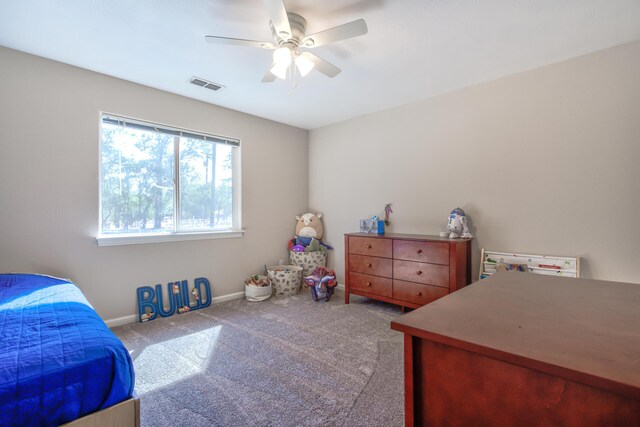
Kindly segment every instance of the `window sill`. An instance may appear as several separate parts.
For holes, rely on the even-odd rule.
[[[110,246],[153,243],[170,242],[196,240],[215,239],[238,238],[243,236],[245,230],[227,230],[223,231],[193,232],[156,234],[109,235],[103,235],[96,237],[98,246]]]

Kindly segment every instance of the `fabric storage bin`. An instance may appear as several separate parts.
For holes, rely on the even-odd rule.
[[[327,252],[302,252],[290,251],[290,262],[292,265],[296,265],[303,268],[302,276],[303,278],[310,275],[315,268],[319,266],[326,267],[327,259]]]
[[[247,301],[256,302],[263,301],[269,299],[272,295],[273,290],[272,285],[270,280],[267,276],[261,275],[257,275],[258,280],[263,283],[268,283],[268,286],[260,286],[249,284],[254,276],[251,277],[245,280],[245,297]]]
[[[299,292],[302,278],[302,267],[294,265],[275,265],[267,267],[267,273],[268,277],[271,281],[273,289],[273,295],[278,296],[290,296],[295,295]]]

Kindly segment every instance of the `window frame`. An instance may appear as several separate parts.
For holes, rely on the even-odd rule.
[[[241,139],[227,137],[201,131],[182,128],[141,119],[134,118],[102,111],[98,111],[98,137],[99,141],[98,160],[99,175],[98,190],[98,232],[96,239],[98,246],[107,246],[137,244],[209,239],[232,238],[242,237],[244,233],[242,226],[241,155]],[[121,120],[125,123],[137,124],[156,127],[160,130],[167,130],[186,134],[195,135],[221,140],[232,142],[235,148],[232,158],[232,228],[220,230],[207,229],[203,230],[188,229],[179,230],[180,214],[180,144],[174,144],[174,187],[173,191],[174,213],[173,230],[139,233],[102,234],[102,197],[103,175],[102,159],[103,139],[103,120],[105,116]]]

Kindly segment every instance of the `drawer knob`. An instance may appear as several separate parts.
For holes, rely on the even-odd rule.
[[[417,275],[422,275],[423,272],[421,271],[417,271]]]
[[[416,296],[422,296],[422,292],[418,292],[417,291]]]
[[[371,249],[371,245],[370,244],[366,244],[365,246],[367,249]]]
[[[416,252],[417,254],[421,254],[423,252],[422,249],[418,249]]]
[[[373,266],[371,265],[373,264],[369,263],[368,262],[367,267],[371,268]]]
[[[371,282],[367,282],[366,285],[367,286],[371,286],[372,285]]]

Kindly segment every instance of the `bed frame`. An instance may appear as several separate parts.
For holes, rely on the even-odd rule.
[[[133,397],[115,405],[93,413],[78,419],[62,425],[65,427],[140,427],[140,402],[138,397]]]

